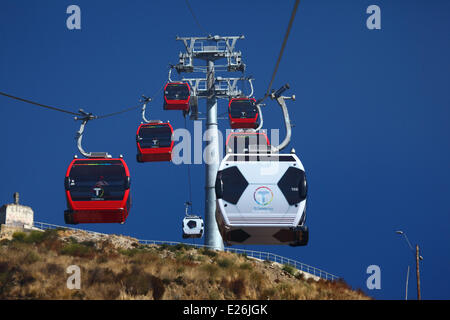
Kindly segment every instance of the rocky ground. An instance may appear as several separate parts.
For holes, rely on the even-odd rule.
[[[237,254],[198,249],[183,245],[172,246],[164,245],[154,245],[142,246],[136,239],[122,236],[96,234],[80,231],[61,229],[63,230],[34,231],[26,233],[17,231],[0,241],[0,299],[215,299],[371,299],[359,290],[355,291],[342,280],[336,281],[316,280],[287,265],[282,265],[268,261],[262,261]],[[67,289],[68,276],[67,268],[72,265],[80,266],[81,274],[81,289]]]

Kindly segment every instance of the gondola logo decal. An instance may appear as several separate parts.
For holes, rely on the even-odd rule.
[[[266,206],[270,204],[272,202],[273,198],[273,194],[272,190],[267,187],[263,186],[258,188],[257,188],[254,193],[254,199],[257,204],[262,206]]]
[[[96,198],[99,199],[103,198],[105,191],[103,187],[108,185],[109,184],[105,181],[103,176],[100,176],[99,180],[95,185],[93,189]]]
[[[94,194],[95,192],[95,197],[98,198],[102,198],[104,194],[104,192],[103,188],[99,187],[98,188],[97,186],[93,188]]]

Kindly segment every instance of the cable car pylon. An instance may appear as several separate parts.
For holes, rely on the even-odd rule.
[[[216,208],[215,182],[219,164],[219,142],[218,135],[217,98],[224,98],[229,99],[239,97],[243,94],[237,87],[237,82],[243,78],[233,78],[217,77],[215,62],[220,59],[226,59],[227,62],[226,67],[228,72],[245,71],[245,64],[242,63],[241,52],[235,51],[235,45],[237,40],[244,39],[244,36],[217,36],[197,37],[177,37],[176,40],[183,42],[186,52],[179,54],[179,63],[175,66],[176,72],[181,73],[202,72],[206,74],[206,78],[199,78],[181,79],[185,83],[189,83],[191,91],[191,95],[200,98],[206,99],[206,129],[207,151],[206,155],[205,204],[205,245],[218,250],[224,250],[223,241],[215,218]],[[194,66],[194,60],[204,60],[207,66]],[[196,119],[196,110],[191,110],[191,119]]]

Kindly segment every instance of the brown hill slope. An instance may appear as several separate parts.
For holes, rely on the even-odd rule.
[[[48,230],[44,232],[34,231],[30,233],[16,232],[11,239],[0,240],[0,299],[370,299],[361,291],[354,291],[343,281],[330,281],[307,279],[294,268],[230,253],[192,248],[184,245],[170,246],[142,246],[134,239],[128,237],[95,235],[69,230]],[[67,279],[70,275],[66,273],[66,268],[71,265],[78,265],[81,270],[81,289],[69,290],[66,285]]]

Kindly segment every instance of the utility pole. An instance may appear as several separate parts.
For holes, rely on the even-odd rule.
[[[421,300],[420,283],[420,277],[419,262],[420,258],[419,251],[419,245],[416,245],[416,267],[417,285],[417,296],[418,300]]]
[[[409,275],[410,267],[408,264],[407,271],[406,283],[405,290],[405,300],[408,300],[408,289]]]
[[[215,181],[219,165],[219,149],[217,111],[218,107],[217,98],[230,98],[242,95],[241,91],[237,89],[237,81],[245,79],[239,78],[232,78],[216,77],[216,68],[215,61],[221,59],[227,59],[227,64],[219,66],[226,69],[220,71],[232,72],[245,70],[245,66],[242,62],[241,57],[241,53],[234,50],[235,44],[238,39],[243,39],[243,36],[228,36],[224,37],[215,35],[217,36],[197,37],[177,37],[176,40],[183,41],[186,49],[186,53],[180,53],[179,58],[179,62],[175,67],[178,73],[185,72],[202,72],[206,74],[206,78],[184,78],[181,80],[189,83],[192,91],[191,94],[195,97],[195,101],[200,98],[206,98],[206,132],[207,142],[205,156],[206,167],[205,188],[205,245],[217,250],[223,250],[224,246],[215,217],[216,209]],[[190,119],[194,120],[198,120],[198,105],[191,108]],[[206,66],[194,66],[193,59],[200,59],[206,61]]]
[[[423,258],[419,253],[419,245],[416,245],[416,247],[415,254],[413,248],[405,232],[398,230],[396,233],[403,236],[409,247],[411,251],[415,257],[414,257],[416,261],[416,267],[417,287],[417,296],[418,300],[421,300],[420,281],[420,276],[419,261],[424,259]],[[409,269],[409,265],[408,268],[408,272],[406,288],[406,300],[407,298],[407,289],[408,285]]]

